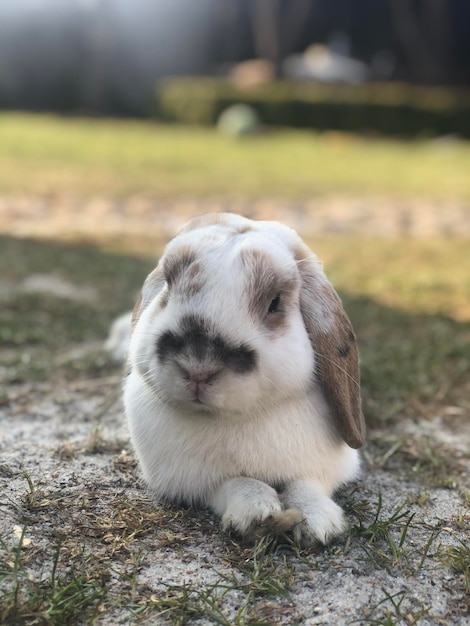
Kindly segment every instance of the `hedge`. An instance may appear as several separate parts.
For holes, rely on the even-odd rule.
[[[455,134],[464,137],[470,137],[470,91],[438,87],[415,86],[401,83],[367,83],[356,85],[285,81],[278,81],[248,89],[239,89],[224,80],[213,78],[167,78],[158,85],[156,96],[156,114],[160,119],[184,123],[206,125],[214,124],[223,110],[235,103],[242,103],[253,106],[264,125],[358,132],[375,132],[380,134],[406,136]]]

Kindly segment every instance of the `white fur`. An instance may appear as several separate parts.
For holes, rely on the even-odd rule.
[[[299,240],[293,230],[276,223],[246,220],[238,216],[225,216],[224,224],[186,230],[169,244],[165,255],[177,253],[180,246],[190,246],[197,250],[198,263],[204,268],[204,288],[189,298],[175,290],[165,307],[161,306],[162,293],[157,293],[139,317],[132,336],[129,355],[130,373],[125,382],[124,401],[132,441],[146,481],[155,497],[211,507],[222,519],[222,525],[245,536],[275,519],[273,526],[295,525],[295,534],[300,541],[325,543],[345,529],[343,512],[330,498],[338,486],[356,477],[359,469],[359,454],[344,443],[332,425],[325,399],[312,376],[316,360],[298,306],[290,312],[287,328],[279,333],[268,332],[247,310],[245,278],[239,259],[241,249],[256,249],[268,254],[279,271],[298,272],[291,248]],[[174,362],[160,363],[155,349],[157,338],[167,330],[178,332],[181,318],[188,313],[202,317],[230,344],[247,343],[258,355],[257,367],[252,372],[240,374],[225,369],[204,392],[202,405],[192,401],[178,364]],[[254,230],[235,237],[229,233],[231,226],[249,225]],[[195,363],[183,362],[184,367],[197,367]],[[325,277],[318,264],[319,281]],[[298,516],[291,509],[301,511]]]

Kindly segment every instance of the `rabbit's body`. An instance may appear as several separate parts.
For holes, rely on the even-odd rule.
[[[331,494],[338,486],[354,478],[358,470],[358,453],[325,429],[325,415],[317,409],[324,404],[323,397],[315,395],[301,407],[288,401],[272,410],[259,411],[252,414],[235,414],[229,419],[225,416],[171,406],[162,411],[159,402],[137,373],[133,372],[126,386],[126,406],[132,405],[134,413],[143,417],[131,421],[131,435],[141,457],[152,460],[143,466],[144,477],[156,497],[198,505],[210,504],[210,499],[215,489],[225,480],[239,476],[253,477],[279,489],[296,480],[307,478],[317,483],[325,493]]]
[[[125,404],[132,440],[146,481],[156,498],[209,506],[222,516],[223,524],[245,535],[262,526],[284,529],[296,524],[294,532],[304,541],[327,541],[345,528],[341,509],[329,498],[336,487],[356,477],[360,461],[356,448],[362,442],[363,426],[358,390],[357,354],[352,329],[337,297],[316,259],[292,230],[274,222],[255,222],[236,216],[224,214],[195,219],[169,245],[156,269],[147,280],[134,314],[134,326],[129,355],[130,372],[125,384]]]

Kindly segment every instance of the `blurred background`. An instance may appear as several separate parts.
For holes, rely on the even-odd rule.
[[[149,233],[152,229],[170,237],[189,215],[207,210],[233,210],[256,216],[286,219],[305,232],[358,232],[384,236],[402,233],[470,233],[467,205],[469,195],[467,139],[470,135],[470,5],[464,0],[258,0],[4,0],[0,3],[0,186],[0,226],[22,234],[47,234],[57,230],[92,236],[97,215],[102,229],[115,235],[122,230],[122,215],[128,216],[127,232]]]
[[[0,7],[0,197],[2,338],[22,355],[11,371],[12,380],[46,357],[47,347],[104,338],[115,315],[128,308],[164,244],[193,214],[225,209],[256,218],[279,219],[297,229],[324,261],[328,273],[344,299],[360,338],[367,418],[393,420],[397,414],[468,417],[470,288],[470,4],[465,0],[95,0],[2,0]],[[24,351],[32,354],[33,346],[42,346],[41,358],[24,361]],[[56,336],[42,332],[53,324]]]
[[[372,81],[401,81],[418,85],[467,86],[470,80],[470,6],[465,0],[330,0],[70,0],[3,0],[0,6],[0,107],[123,115],[149,115],[155,108],[155,88],[162,78],[181,75],[226,76],[239,85],[261,83],[280,78],[357,84]],[[242,65],[245,61],[257,59],[257,63]]]

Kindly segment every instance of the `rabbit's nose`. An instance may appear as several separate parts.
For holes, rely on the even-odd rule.
[[[209,372],[205,372],[201,373],[195,374],[189,377],[187,384],[191,392],[198,396],[201,392],[214,378],[216,374]]]
[[[221,369],[207,369],[191,371],[179,365],[182,376],[189,391],[197,398],[206,389],[209,384],[215,380]]]

